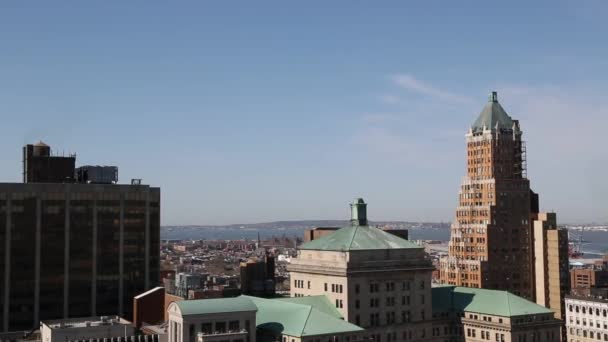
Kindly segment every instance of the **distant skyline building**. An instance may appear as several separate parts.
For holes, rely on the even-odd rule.
[[[497,93],[492,91],[488,102],[466,135],[467,151],[467,173],[461,186],[455,220],[451,227],[448,255],[440,260],[440,278],[442,283],[468,287],[505,290],[552,308],[560,318],[563,313],[563,297],[569,286],[567,255],[567,231],[557,229],[554,213],[539,213],[539,196],[532,191],[526,173],[526,147],[519,121],[511,118],[499,103]]]
[[[50,167],[33,168],[35,177],[23,179],[25,183],[0,183],[0,240],[2,244],[0,255],[0,331],[28,330],[38,327],[39,321],[75,317],[117,315],[130,318],[132,309],[132,297],[158,285],[159,278],[160,222],[160,189],[146,185],[88,184],[61,182],[69,173],[53,169],[54,163],[39,162]],[[29,165],[24,162],[24,174],[30,174]],[[31,149],[28,144],[24,149],[26,156]],[[70,162],[69,168],[74,176],[74,165]],[[50,147],[40,145],[43,149],[50,152]],[[60,168],[66,166],[60,161]]]
[[[461,187],[455,221],[452,225],[449,246],[449,257],[442,259],[440,276],[443,283],[469,287],[507,290],[530,299],[534,299],[530,219],[534,207],[539,207],[535,203],[526,174],[526,149],[518,121],[511,118],[499,103],[496,92],[492,92],[488,102],[466,135],[467,149],[467,174]]]

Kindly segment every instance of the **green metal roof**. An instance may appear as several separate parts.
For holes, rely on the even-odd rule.
[[[483,314],[507,317],[535,314],[541,314],[552,313],[552,311],[540,305],[505,291],[474,288],[448,286],[432,287],[432,303],[434,312],[444,311],[465,311]]]
[[[307,300],[297,298],[283,299],[266,299],[255,297],[240,296],[252,300],[258,308],[256,316],[257,328],[269,330],[273,332],[298,337],[323,335],[363,331],[364,329],[348,322],[344,321],[338,313],[330,313],[327,307],[329,301],[325,298],[324,302],[321,298],[305,297],[301,298],[311,298]]]
[[[299,247],[302,250],[348,251],[353,250],[401,249],[408,248],[422,248],[414,243],[386,232],[378,228],[367,226],[362,226],[356,225],[344,227],[330,234],[303,244]]]
[[[343,319],[342,314],[337,309],[334,304],[330,302],[328,298],[324,295],[319,295],[317,296],[293,297],[275,299],[277,300],[284,301],[296,304],[300,304],[309,305],[320,311],[333,316]]]
[[[496,92],[492,92],[488,103],[484,107],[482,111],[472,126],[473,131],[480,131],[484,129],[494,130],[495,129],[513,129],[513,121],[512,119],[498,102]]]
[[[235,312],[256,311],[258,309],[252,300],[246,297],[241,296],[234,298],[202,299],[198,300],[190,300],[178,301],[174,303],[179,307],[182,315],[192,315],[205,314],[220,313]]]

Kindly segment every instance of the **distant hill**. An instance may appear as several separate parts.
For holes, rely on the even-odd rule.
[[[279,221],[259,223],[232,224],[230,225],[195,225],[179,226],[173,225],[167,226],[163,226],[163,228],[169,228],[173,229],[178,228],[187,228],[189,229],[196,228],[243,229],[302,229],[316,227],[340,227],[348,225],[349,221],[341,220],[295,220],[291,221]],[[442,222],[418,222],[396,221],[370,221],[370,225],[374,225],[383,226],[400,229],[425,228],[449,228],[450,223]]]

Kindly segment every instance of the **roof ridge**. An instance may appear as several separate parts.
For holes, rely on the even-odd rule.
[[[505,294],[507,298],[507,306],[509,315],[510,317],[512,313],[511,308],[511,300],[510,296],[511,297],[509,292],[507,291],[505,291]]]
[[[348,245],[348,250],[350,250],[352,246],[352,244],[355,238],[357,231],[360,226],[359,225],[355,225],[357,226],[354,226],[354,230],[352,234],[351,239]]]
[[[307,324],[312,312],[313,308],[311,305],[297,304],[300,305],[307,306],[309,310],[308,309],[308,314],[305,321],[304,322],[301,333],[301,336],[304,336],[304,332],[306,328]]]

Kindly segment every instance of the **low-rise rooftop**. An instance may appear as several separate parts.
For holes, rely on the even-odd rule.
[[[432,288],[432,298],[433,312],[450,311],[465,312],[463,311],[497,316],[510,317],[528,315],[553,313],[552,311],[542,306],[506,291],[450,286],[441,286]]]
[[[45,325],[51,329],[71,329],[91,327],[104,326],[127,325],[131,325],[131,322],[124,319],[118,316],[98,316],[94,317],[74,318],[52,320],[46,320],[41,322],[41,324]]]
[[[326,296],[311,296],[311,297],[277,299],[266,299],[255,297],[249,297],[255,304],[259,308],[256,317],[257,328],[279,334],[283,334],[296,337],[311,336],[347,333],[356,333],[364,330],[363,328],[345,321],[340,314],[331,304]]]

